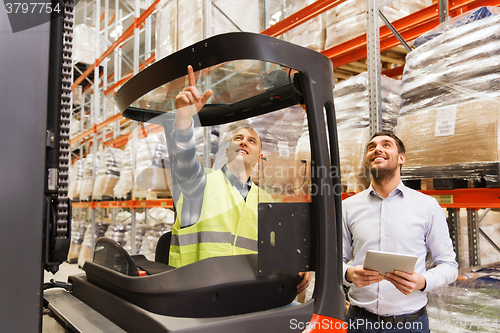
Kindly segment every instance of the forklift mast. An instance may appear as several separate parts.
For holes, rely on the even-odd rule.
[[[0,96],[2,103],[2,121],[0,157],[0,209],[2,216],[0,227],[0,245],[2,269],[0,276],[0,297],[4,305],[0,314],[0,332],[41,332],[43,269],[56,273],[60,264],[67,258],[70,241],[71,204],[67,197],[69,158],[70,99],[72,75],[72,60],[73,0],[43,3],[44,7],[40,10],[42,3],[37,3],[37,11],[16,11],[6,2],[5,10],[0,10],[0,58],[4,64],[0,70],[1,83]]]

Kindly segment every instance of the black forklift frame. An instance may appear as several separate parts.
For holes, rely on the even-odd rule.
[[[312,266],[316,273],[315,287],[313,300],[300,306],[246,314],[235,317],[198,319],[199,327],[187,328],[181,332],[201,331],[213,332],[252,331],[265,327],[267,332],[282,332],[284,322],[293,331],[293,318],[304,318],[304,312],[312,315],[308,324],[309,330],[345,331],[345,299],[342,283],[342,250],[341,199],[338,144],[333,98],[333,67],[331,61],[320,53],[265,35],[241,32],[218,35],[204,40],[164,58],[136,75],[115,94],[115,103],[124,116],[138,121],[155,122],[153,118],[165,112],[133,108],[129,106],[150,91],[185,75],[187,66],[191,65],[195,72],[230,61],[241,60],[257,60],[277,64],[297,71],[291,84],[271,89],[260,95],[229,105],[206,105],[198,114],[201,125],[205,126],[230,122],[255,116],[300,103],[305,106],[308,122],[311,147],[311,163],[318,172],[313,172],[311,182],[320,193],[312,196],[311,202],[312,252]],[[117,309],[131,307],[124,301],[106,291],[103,295],[117,304]],[[73,282],[79,283],[76,277]],[[325,112],[327,123],[325,128]]]
[[[124,116],[132,118],[128,107],[136,100],[155,88],[185,75],[187,66],[192,65],[194,72],[229,61],[250,59],[274,63],[299,71],[301,88],[308,120],[311,145],[311,155],[316,169],[321,172],[314,173],[311,182],[319,189],[329,188],[335,191],[325,191],[324,195],[316,195],[312,197],[313,218],[316,222],[316,241],[315,258],[316,280],[314,313],[328,317],[344,320],[345,314],[345,303],[342,284],[342,251],[341,200],[338,146],[333,97],[334,80],[332,63],[327,57],[311,50],[265,35],[241,32],[218,35],[199,42],[175,53],[163,59],[139,73],[125,84],[115,95],[116,104]],[[225,123],[257,115],[257,113],[249,114],[236,113],[229,107],[226,113],[219,117],[218,122]],[[210,125],[216,122],[210,118],[209,109],[198,112],[201,125]],[[328,128],[328,142],[324,122],[323,106],[325,108]],[[333,171],[328,174],[322,173],[321,170]]]

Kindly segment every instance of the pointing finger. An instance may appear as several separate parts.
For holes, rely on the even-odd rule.
[[[192,86],[196,86],[196,82],[194,73],[193,69],[191,65],[188,65],[188,77],[189,85]]]

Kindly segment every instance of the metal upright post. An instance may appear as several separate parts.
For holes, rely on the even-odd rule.
[[[139,59],[140,37],[140,31],[138,26],[135,26],[134,33],[133,65],[133,72],[135,76],[139,71]],[[135,184],[136,168],[136,156],[138,139],[137,126],[137,122],[134,122],[133,127],[133,178],[132,187],[133,189]],[[135,255],[137,250],[136,243],[136,211],[135,206],[132,210],[131,233],[131,253]],[[140,15],[140,0],[135,0],[135,16],[137,19]]]
[[[373,134],[381,130],[381,89],[380,85],[381,77],[380,50],[380,35],[378,21],[378,11],[377,2],[372,0],[366,0],[367,14],[367,57],[369,98],[370,118],[370,134]]]
[[[211,0],[204,0],[204,13],[203,11],[204,18],[203,23],[204,21],[204,25],[203,38],[205,39],[209,38],[211,34]],[[211,162],[211,127],[205,127],[204,130],[205,141],[204,160],[204,166],[208,168],[212,167]],[[210,90],[211,83],[210,76],[206,76],[204,84],[204,91]]]
[[[462,260],[462,256],[461,235],[459,209],[455,208],[447,208],[448,216],[449,233],[452,240],[454,250],[456,254],[456,260],[459,265],[459,268],[463,266]]]
[[[440,23],[442,23],[448,20],[449,18],[449,11],[448,0],[439,0],[439,15]]]
[[[270,10],[270,0],[263,0],[263,30],[264,30],[270,27],[270,19],[271,15]]]
[[[93,99],[91,114],[91,127],[98,123],[98,119],[100,112],[99,83],[99,65],[94,70]],[[96,0],[94,7],[94,26],[96,30],[95,33],[95,59],[98,59],[100,56],[99,52],[100,46],[99,30],[100,26],[100,0]],[[97,170],[97,148],[98,142],[97,137],[97,133],[93,133],[93,159],[92,182],[92,188],[94,186]],[[92,223],[91,246],[91,258],[93,258],[96,239],[96,212],[94,208],[92,210]]]
[[[479,244],[478,239],[478,209],[467,209],[468,233],[469,262],[469,266],[472,267],[481,265],[480,256]]]

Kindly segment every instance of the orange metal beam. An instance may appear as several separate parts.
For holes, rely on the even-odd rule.
[[[430,190],[420,191],[423,193],[435,197],[443,208],[471,208],[475,209],[488,208],[500,208],[500,189],[496,188],[469,188],[467,189],[441,190]]]
[[[140,25],[144,23],[145,19],[150,16],[155,9],[160,0],[155,0],[155,2],[138,17],[134,18],[134,23],[128,27],[120,37],[96,60],[94,64],[90,66],[80,77],[75,80],[71,87],[71,91],[79,84],[108,56],[124,41],[133,34],[135,28],[139,27]]]
[[[105,96],[106,95],[111,92],[118,87],[122,85],[127,81],[133,76],[133,71],[131,71],[120,80],[112,85],[111,87],[104,91]],[[154,53],[151,57],[145,60],[145,64],[143,63],[141,63],[139,67],[139,72],[147,66],[144,64],[150,65],[149,64],[154,62],[155,60],[155,55]]]
[[[340,4],[347,0],[318,0],[295,13],[280,21],[275,24],[269,28],[261,32],[261,34],[276,37],[313,18],[322,13]]]

